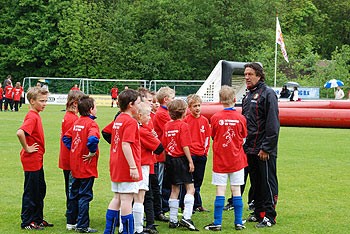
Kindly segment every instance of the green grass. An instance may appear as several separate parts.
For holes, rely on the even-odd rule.
[[[252,223],[248,223],[244,233],[348,233],[348,222],[345,218],[349,207],[348,199],[350,184],[349,170],[350,166],[349,151],[350,153],[349,134],[348,129],[282,127],[280,132],[278,160],[279,193],[277,225],[272,228],[257,230]],[[25,104],[19,113],[9,112],[0,112],[1,169],[0,174],[0,233],[11,234],[28,232],[20,230],[20,221],[21,201],[24,178],[19,156],[19,152],[21,148],[16,136],[16,131],[21,124],[28,108]],[[62,106],[47,106],[46,110],[41,114],[45,131],[46,147],[46,153],[44,159],[44,167],[47,185],[47,191],[44,214],[46,219],[56,225],[52,228],[48,228],[40,233],[69,233],[65,228],[65,203],[64,184],[62,171],[58,168],[59,140],[61,120],[64,114]],[[109,145],[102,139],[100,144],[99,177],[94,184],[94,199],[91,203],[90,212],[91,226],[98,229],[99,233],[103,233],[105,222],[105,211],[111,198],[108,161],[109,157]],[[211,213],[197,213],[192,216],[197,227],[204,233],[203,226],[211,222],[213,218],[213,203],[215,196],[215,188],[211,183],[211,154],[208,163],[202,193],[204,206],[210,209]],[[98,107],[97,121],[101,129],[113,119],[116,110],[109,107]],[[224,212],[223,229],[222,233],[230,233],[235,232],[233,228],[233,211]],[[188,231],[184,229],[169,230],[165,223],[158,223],[160,233],[183,233]],[[244,216],[249,215],[246,210]],[[244,199],[246,205],[246,193]]]

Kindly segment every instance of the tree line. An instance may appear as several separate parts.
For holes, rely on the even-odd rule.
[[[258,61],[264,65],[268,84],[273,85],[274,71],[276,11],[278,14],[290,63],[285,62],[278,47],[277,85],[280,86],[287,81],[294,80],[305,86],[323,87],[324,82],[332,78],[342,79],[349,87],[350,43],[350,0],[280,0],[274,1],[254,0],[71,0],[1,0],[0,8],[0,76],[4,78],[9,74],[13,75],[15,80],[21,80],[27,76],[52,77],[75,77],[156,80],[154,79],[190,80],[205,79],[220,59],[239,62]]]

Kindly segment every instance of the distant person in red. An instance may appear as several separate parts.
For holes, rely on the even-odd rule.
[[[1,82],[0,85],[0,111],[3,111],[3,90]]]
[[[80,89],[77,84],[73,84],[75,85],[70,89],[72,90],[76,90],[80,91]]]
[[[11,81],[7,81],[6,86],[4,89],[5,91],[4,109],[6,111],[8,111],[8,107],[10,104],[10,110],[13,111],[13,93],[12,91],[13,87]]]
[[[118,88],[114,85],[110,92],[110,93],[112,100],[111,106],[113,109],[114,105],[114,101],[117,106],[118,91]]]
[[[22,88],[20,82],[16,82],[16,86],[12,89],[14,105],[14,109],[17,113],[18,112],[22,94]]]

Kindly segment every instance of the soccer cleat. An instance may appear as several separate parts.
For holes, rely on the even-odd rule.
[[[209,210],[201,206],[199,207],[198,207],[194,210],[197,212],[211,212]]]
[[[42,227],[38,225],[34,222],[31,222],[30,224],[24,227],[22,227],[22,229],[29,230],[44,230],[44,227]]]
[[[254,214],[255,213],[253,213],[249,215],[247,219],[247,222],[258,222],[258,220]]]
[[[235,230],[242,230],[246,228],[243,224],[235,224]]]
[[[86,227],[88,228],[76,228],[76,232],[81,233],[94,233],[98,232],[98,230],[90,228],[91,227]]]
[[[254,227],[259,228],[271,227],[276,223],[271,222],[270,219],[269,219],[266,217],[264,217],[262,221],[255,225],[257,226]]]
[[[53,227],[54,225],[55,224],[48,223],[48,222],[44,220],[38,225],[41,227]]]
[[[169,228],[173,229],[179,227],[179,222],[174,222],[170,221],[169,224]]]
[[[212,224],[209,224],[205,226],[204,227],[205,230],[216,231],[220,231],[222,230],[221,225],[215,225],[214,223],[210,223]]]
[[[234,209],[233,204],[229,203],[225,206],[224,206],[223,210],[226,211],[233,210]]]
[[[72,231],[70,230],[76,230],[76,224],[66,224],[66,230]]]
[[[185,227],[191,231],[199,231],[194,225],[193,221],[190,219],[188,219],[182,218],[179,223],[181,226]]]
[[[162,213],[160,214],[159,215],[155,217],[155,221],[156,220],[164,222],[169,222],[169,218],[163,214]]]

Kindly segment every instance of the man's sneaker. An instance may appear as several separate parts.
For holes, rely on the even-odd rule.
[[[156,230],[156,225],[152,224],[153,225],[149,225],[145,227],[144,227],[143,231],[146,233],[153,234],[157,234],[159,233],[157,229]]]
[[[251,214],[250,214],[247,219],[247,222],[258,222],[258,220],[254,214],[255,213]]]
[[[94,233],[98,232],[98,230],[90,228],[91,227],[86,227],[88,228],[76,228],[76,232],[81,233]]]
[[[163,214],[162,213],[160,214],[159,215],[155,217],[155,221],[156,220],[164,222],[169,222],[169,218]]]
[[[169,228],[173,229],[179,227],[179,222],[174,222],[170,221],[169,224]]]
[[[212,224],[209,224],[205,226],[204,227],[205,230],[216,231],[220,231],[222,230],[221,225],[215,225],[214,223],[210,223]]]
[[[242,230],[246,228],[243,224],[235,224],[235,230]]]
[[[234,209],[233,204],[229,203],[225,206],[224,206],[223,210],[226,211],[233,210]]]
[[[76,230],[76,224],[66,224],[66,229],[70,231],[72,230]]]
[[[274,225],[275,223],[270,221],[270,219],[266,217],[264,217],[262,221],[255,225],[257,226],[254,227],[259,228],[261,228],[270,227]]]
[[[209,210],[201,206],[199,207],[198,207],[194,210],[197,212],[211,212]]]
[[[42,227],[38,225],[34,222],[31,222],[30,224],[24,227],[22,227],[22,229],[29,230],[44,230],[44,227]]]
[[[188,219],[182,218],[179,223],[181,226],[185,227],[190,230],[193,231],[199,231],[194,225],[193,221],[190,219]]]
[[[53,227],[54,225],[55,224],[48,223],[48,222],[44,220],[38,225],[41,227]]]

